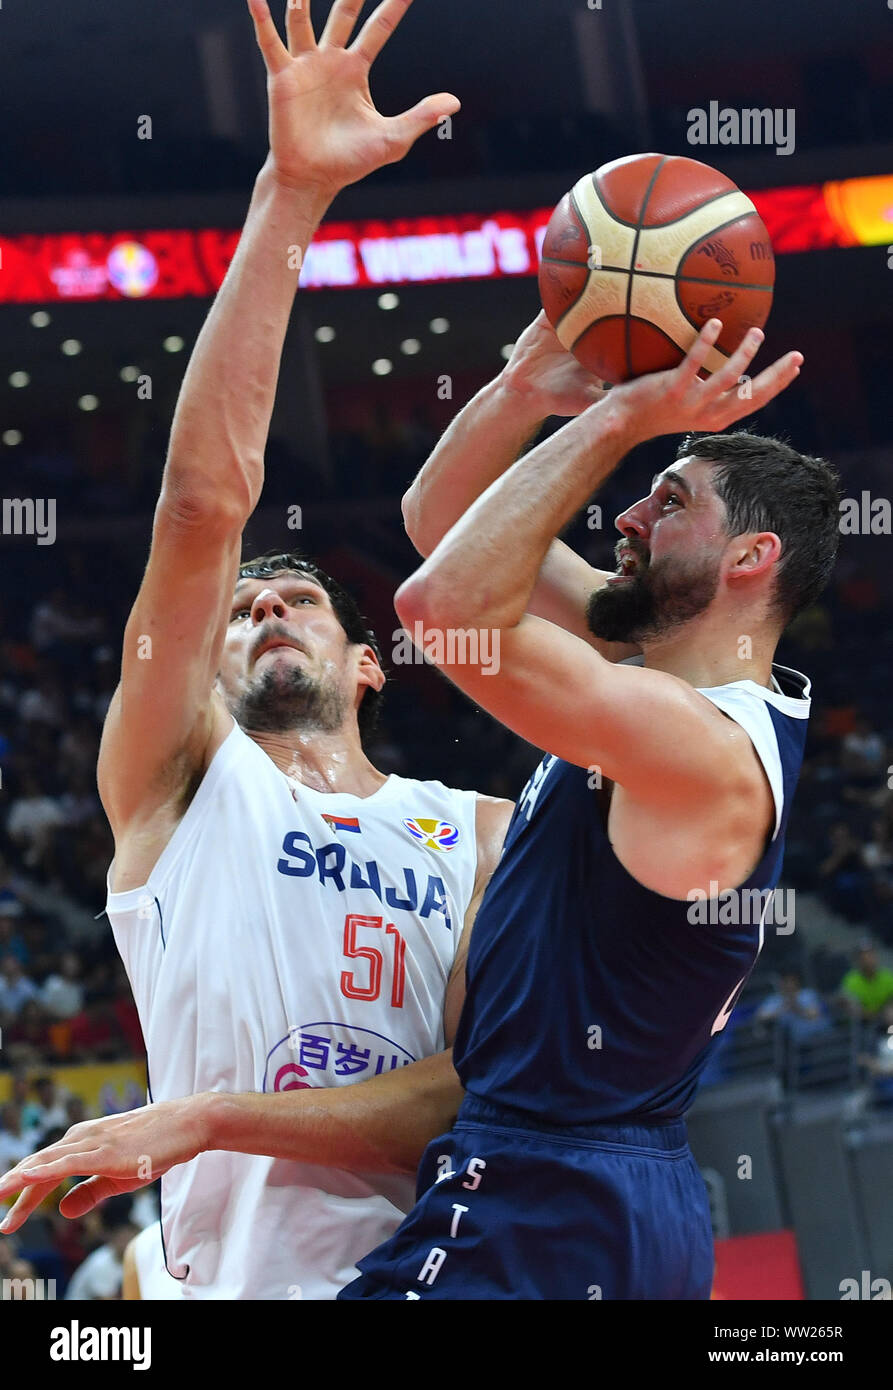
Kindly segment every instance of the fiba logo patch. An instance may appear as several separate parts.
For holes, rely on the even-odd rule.
[[[407,818],[402,821],[410,834],[426,848],[445,852],[451,850],[458,843],[459,831],[457,826],[441,820],[430,818]]]
[[[153,289],[159,278],[159,269],[155,256],[144,246],[132,240],[116,244],[107,257],[107,269],[110,282],[120,293],[128,297],[138,298],[147,295]]]

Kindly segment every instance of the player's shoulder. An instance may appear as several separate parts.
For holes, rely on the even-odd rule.
[[[410,796],[413,792],[428,797],[452,798],[464,802],[470,807],[474,807],[481,803],[513,804],[501,798],[488,796],[471,788],[459,787],[435,778],[419,779],[408,778],[395,774],[390,775],[389,784],[393,794],[403,797]]]
[[[509,799],[476,793],[475,809],[476,835],[479,868],[488,878],[499,861],[506,835],[516,804]]]
[[[476,815],[479,821],[501,821],[510,819],[515,809],[515,802],[506,798],[475,792],[473,794],[475,799]]]

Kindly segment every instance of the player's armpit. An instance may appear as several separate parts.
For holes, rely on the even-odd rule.
[[[506,832],[514,810],[514,803],[505,799],[478,795],[476,807],[476,829],[477,863],[473,895],[465,915],[463,928],[447,987],[444,1011],[444,1030],[446,1043],[452,1046],[465,997],[465,969],[473,925],[487,886],[501,854]]]

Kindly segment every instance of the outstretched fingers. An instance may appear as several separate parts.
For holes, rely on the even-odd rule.
[[[273,76],[287,66],[290,61],[290,54],[280,37],[272,18],[267,0],[247,0],[249,11],[254,24],[256,39],[269,75]]]
[[[335,0],[321,37],[320,47],[345,47],[354,28],[365,0]]]
[[[382,0],[382,2],[368,18],[351,47],[351,51],[360,53],[368,63],[372,64],[386,44],[412,4],[412,0]]]
[[[751,383],[751,398],[750,407],[753,412],[760,409],[790,385],[799,373],[804,360],[802,354],[794,350],[779,359],[761,372]]]
[[[764,340],[764,334],[759,328],[753,327],[746,332],[741,342],[725,363],[710,377],[709,386],[712,394],[718,396],[737,387]]]
[[[674,384],[681,393],[685,392],[698,377],[699,372],[704,366],[708,356],[722,330],[722,322],[717,319],[711,319],[706,322],[683,360],[673,372]]]
[[[310,0],[286,0],[286,27],[290,56],[316,49],[316,44],[310,14]]]

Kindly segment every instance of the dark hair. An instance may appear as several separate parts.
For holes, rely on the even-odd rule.
[[[728,434],[687,436],[677,448],[676,458],[695,457],[714,464],[714,488],[725,505],[729,535],[768,530],[780,536],[782,551],[777,573],[774,606],[784,624],[817,599],[830,579],[838,549],[840,488],[837,472],[823,459],[801,454],[781,439],[740,431]]]
[[[355,599],[344,587],[312,561],[295,552],[270,553],[242,562],[239,567],[238,579],[250,578],[265,579],[284,573],[304,574],[321,586],[328,595],[334,612],[345,633],[348,643],[356,645],[368,645],[372,649],[384,671],[384,664],[377,637],[363,616]],[[364,744],[377,726],[384,693],[367,686],[357,712],[357,718],[361,740]]]

